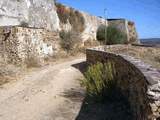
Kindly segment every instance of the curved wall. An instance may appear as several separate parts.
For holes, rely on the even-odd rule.
[[[119,55],[111,53],[105,52],[104,48],[102,47],[98,47],[100,48],[87,49],[86,54],[87,52],[87,62],[94,64],[95,63],[99,61],[100,62],[106,62],[111,61],[115,63],[115,68],[117,72],[118,81],[118,85],[121,89],[123,94],[127,97],[134,115],[134,119],[137,120],[155,120],[159,118],[160,116],[160,83],[159,85],[160,72],[157,70],[139,60],[135,59],[132,57],[123,55]]]

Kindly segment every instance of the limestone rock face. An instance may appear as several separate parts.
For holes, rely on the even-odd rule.
[[[45,28],[45,29],[54,31],[59,30],[59,19],[58,17],[55,9],[56,9],[54,2],[54,0],[1,0],[0,3],[0,26],[8,26],[23,25],[31,27],[40,28]]]
[[[108,25],[108,22],[105,20],[101,18],[87,14],[87,13],[82,12],[83,17],[84,15],[85,24],[85,28],[83,32],[82,33],[82,37],[83,41],[85,41],[89,39],[94,40],[96,40],[97,29],[98,29],[100,25],[106,25],[104,24]]]

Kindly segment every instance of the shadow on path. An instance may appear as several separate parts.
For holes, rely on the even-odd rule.
[[[81,90],[72,90],[64,93],[65,95],[65,97],[69,98],[73,101],[75,101],[75,100],[80,102],[83,101],[81,108],[78,115],[77,116],[75,120],[131,120],[133,119],[132,116],[131,110],[129,105],[128,100],[123,97],[120,91],[117,91],[117,93],[112,94],[111,93],[110,98],[113,98],[111,99],[107,100],[103,103],[99,103],[95,102],[94,101],[93,99],[86,96],[84,90],[82,93]],[[77,64],[71,65],[81,71],[84,75],[84,73],[87,69],[88,65],[86,62],[82,62]]]

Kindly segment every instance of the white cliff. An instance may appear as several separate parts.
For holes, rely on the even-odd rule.
[[[47,29],[48,30],[55,31],[59,30],[59,19],[57,15],[56,8],[53,0],[1,0],[0,3],[0,26],[12,26],[24,24],[28,26],[28,27],[43,28]]]

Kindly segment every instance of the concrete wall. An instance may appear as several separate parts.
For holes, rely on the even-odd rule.
[[[14,63],[24,62],[27,58],[28,57],[35,57],[40,60],[48,56],[52,56],[54,53],[58,52],[59,48],[58,40],[58,34],[56,33],[47,31],[43,29],[26,28],[22,27],[1,27],[0,30],[0,43],[1,54],[6,61]]]
[[[98,62],[106,62],[111,61],[115,64],[115,68],[117,72],[116,74],[118,79],[117,78],[118,87],[120,87],[123,94],[123,95],[127,97],[129,102],[130,102],[131,108],[134,115],[134,119],[137,120],[155,120],[160,118],[160,91],[159,93],[160,88],[160,84],[159,80],[160,76],[160,72],[154,68],[149,65],[146,64],[141,61],[129,56],[121,55],[105,52],[104,47],[98,47],[91,49],[87,49],[86,54],[87,52],[87,62],[94,64]]]

